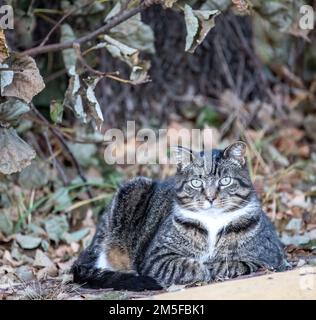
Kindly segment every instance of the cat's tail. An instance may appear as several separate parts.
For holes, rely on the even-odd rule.
[[[76,264],[72,268],[71,273],[72,271],[74,278],[74,282],[81,284],[85,287],[96,289],[105,288],[111,288],[116,290],[142,291],[147,290],[161,290],[162,288],[153,278],[146,276],[142,276],[135,273],[126,273],[118,271],[114,271],[92,268],[88,266]]]

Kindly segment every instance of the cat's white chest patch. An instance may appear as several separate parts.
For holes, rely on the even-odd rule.
[[[228,213],[218,210],[211,209],[207,210],[202,210],[197,212],[188,210],[178,206],[174,209],[176,209],[176,214],[186,219],[191,220],[197,221],[207,230],[208,236],[208,252],[200,259],[206,260],[210,258],[214,253],[215,246],[218,233],[230,223],[240,217],[245,215],[249,213],[248,205],[244,208]]]

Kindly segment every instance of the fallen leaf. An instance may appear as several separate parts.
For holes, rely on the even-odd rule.
[[[58,244],[59,242],[63,237],[64,233],[68,231],[69,227],[68,222],[65,216],[56,216],[49,219],[44,222],[45,228],[48,234],[49,239],[53,240],[54,242]]]
[[[71,268],[76,259],[74,256],[73,258],[68,260],[69,261],[63,262],[58,262],[57,264],[60,270],[64,271],[62,272],[64,273],[68,272]]]
[[[17,268],[15,272],[18,278],[22,281],[30,281],[34,279],[34,275],[33,270],[31,267],[27,266],[21,266]]]
[[[36,249],[35,259],[33,265],[35,267],[50,267],[54,266],[54,264],[50,259],[43,251],[38,249],[37,251]]]
[[[0,209],[0,232],[4,233],[6,235],[10,235],[13,231],[13,223],[8,212],[4,212],[6,211]],[[0,239],[2,242],[1,236]]]
[[[298,218],[294,218],[290,220],[287,225],[286,224],[285,230],[289,231],[293,231],[297,233],[300,231],[302,224],[302,219]]]
[[[19,172],[31,164],[31,160],[35,158],[36,154],[34,150],[27,143],[21,139],[13,128],[6,129],[0,127],[0,173],[6,174],[11,174],[17,172]]]
[[[41,238],[37,237],[30,236],[26,235],[18,234],[16,236],[16,240],[19,245],[24,249],[33,249],[37,248],[40,244],[42,240]]]
[[[14,267],[17,267],[22,265],[23,263],[23,261],[16,261],[12,256],[8,250],[5,250],[4,254],[2,258],[4,262],[5,263],[10,265]]]
[[[84,238],[89,232],[89,230],[88,228],[84,228],[80,230],[72,233],[65,233],[63,237],[65,241],[69,244],[74,243],[72,242],[77,242]]]
[[[54,264],[53,266],[47,267],[45,267],[39,270],[36,275],[38,280],[46,279],[48,277],[46,276],[55,277],[58,275],[58,270],[56,266]]]
[[[46,185],[47,185],[49,178],[49,171],[48,167],[46,163],[37,159],[33,161],[31,165],[24,169],[19,175],[18,181],[21,187],[28,189],[40,188]]]

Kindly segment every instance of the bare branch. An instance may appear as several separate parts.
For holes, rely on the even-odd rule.
[[[54,26],[48,33],[39,46],[40,47],[44,46],[47,41],[48,41],[50,37],[61,24],[70,16],[79,10],[85,8],[85,7],[90,5],[93,4],[94,0],[91,1],[81,6],[82,7],[77,7],[65,13],[62,17]]]
[[[107,32],[114,27],[135,15],[139,13],[144,9],[158,2],[162,2],[159,0],[154,1],[152,0],[145,0],[137,7],[123,12],[118,14],[106,21],[105,25],[88,34],[77,39],[73,41],[68,41],[63,43],[59,43],[42,46],[40,46],[23,51],[21,54],[26,55],[34,56],[45,53],[50,52],[54,52],[70,48],[72,48],[75,43],[80,44],[84,43],[93,39],[102,34]]]

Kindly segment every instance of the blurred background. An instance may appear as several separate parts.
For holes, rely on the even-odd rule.
[[[91,239],[99,216],[122,181],[139,174],[158,179],[166,178],[175,172],[175,167],[167,165],[107,165],[104,160],[104,151],[107,145],[103,138],[104,132],[112,128],[126,130],[127,120],[136,121],[136,129],[149,128],[157,131],[161,129],[212,129],[213,146],[221,148],[239,138],[248,144],[248,159],[251,175],[266,212],[274,223],[287,251],[288,257],[296,266],[316,262],[316,63],[316,36],[314,28],[304,29],[300,23],[302,17],[309,26],[314,27],[315,1],[291,1],[228,0],[186,1],[168,0],[159,5],[147,0],[145,9],[139,1],[79,0],[75,1],[14,0],[1,2],[12,6],[14,11],[14,29],[0,30],[1,95],[0,100],[0,298],[7,299],[19,297],[48,299],[70,297],[83,298],[76,290],[69,292],[60,284],[68,278],[67,272],[77,254]],[[75,40],[92,33],[106,23],[138,8],[136,14],[95,37],[80,43],[80,47],[54,48],[46,46]],[[300,10],[304,4],[314,9],[312,16]],[[20,67],[30,72],[23,79],[18,77]],[[5,85],[11,71],[14,76],[11,85]],[[136,142],[131,139],[126,139],[124,149]],[[34,279],[38,280],[36,286],[28,284]],[[127,297],[119,293],[117,297]]]

